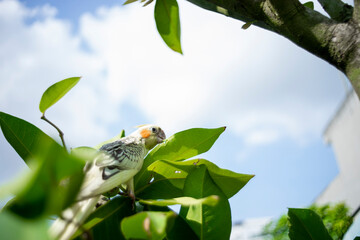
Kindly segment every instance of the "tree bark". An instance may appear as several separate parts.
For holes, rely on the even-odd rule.
[[[360,96],[360,0],[354,0],[354,7],[346,4],[339,0],[318,0],[330,17],[325,16],[316,11],[304,6],[297,0],[195,0],[187,0],[190,2],[208,10],[220,13],[225,15],[257,26],[284,36],[297,45],[331,64],[347,75],[353,86],[358,96]]]

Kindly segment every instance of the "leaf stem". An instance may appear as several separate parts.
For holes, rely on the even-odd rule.
[[[62,142],[64,149],[67,150],[64,138],[64,133],[53,123],[48,119],[45,116],[45,111],[41,117],[41,119],[45,121],[55,128],[58,132]]]

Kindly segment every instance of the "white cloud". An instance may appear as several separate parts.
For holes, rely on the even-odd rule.
[[[286,40],[272,33],[253,27],[245,31],[241,29],[241,22],[203,10],[187,2],[180,2],[184,57],[168,49],[157,34],[153,18],[153,6],[143,8],[136,4],[124,7],[100,8],[94,13],[83,14],[80,18],[78,32],[74,32],[72,23],[56,17],[56,9],[48,5],[30,9],[18,2],[8,0],[0,2],[1,35],[0,46],[0,105],[1,109],[35,122],[48,129],[44,123],[40,123],[37,105],[43,91],[52,83],[66,77],[80,75],[84,77],[77,87],[47,114],[62,126],[73,144],[94,144],[99,140],[115,134],[109,132],[109,126],[127,118],[117,112],[128,102],[149,120],[162,126],[170,132],[196,126],[212,127],[226,125],[249,144],[269,144],[282,138],[290,138],[300,143],[319,135],[339,95],[335,88],[342,84],[328,79],[336,70],[295,46]],[[35,20],[26,24],[28,18]],[[324,71],[331,72],[327,76]],[[330,95],[336,93],[337,98]]]
[[[245,140],[245,143],[249,145],[259,145],[264,144],[271,143],[275,141],[279,138],[279,132],[273,129],[265,129],[263,130],[257,130],[250,133]]]

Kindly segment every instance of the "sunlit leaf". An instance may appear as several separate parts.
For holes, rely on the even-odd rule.
[[[182,54],[181,44],[180,39],[181,32],[180,27],[179,8],[176,0],[156,0],[155,6],[155,10],[154,15],[157,28],[159,33],[166,44],[173,50]]]
[[[181,215],[191,227],[200,239],[229,239],[231,230],[231,217],[230,206],[227,198],[214,182],[211,178],[205,165],[200,165],[197,169],[190,173],[186,180],[184,188],[184,195],[196,198],[201,198],[216,194],[219,198],[218,203],[214,206],[208,206],[203,204],[191,205],[190,207],[182,206],[180,212]]]
[[[141,212],[129,217],[123,219],[121,223],[121,229],[126,239],[143,239],[162,240],[166,235],[166,229],[173,224],[176,217],[175,213],[171,211],[167,212],[158,212],[148,211],[146,212]]]
[[[70,90],[77,84],[80,79],[80,77],[71,77],[73,78],[68,78],[63,80],[56,83],[51,86],[44,92],[40,101],[40,105],[39,106],[40,112],[44,113],[45,111],[59,100]]]
[[[313,10],[314,10],[314,3],[311,1],[307,1],[309,2],[306,2],[302,5],[309,8]]]
[[[214,206],[218,202],[218,198],[215,194],[204,198],[198,199],[197,199],[190,197],[182,197],[170,199],[156,200],[141,200],[138,202],[145,204],[159,206],[166,206],[179,204],[184,206],[188,206],[197,204],[201,204]]]
[[[291,240],[301,240],[305,239],[318,240],[318,239],[325,240],[330,240],[332,239],[324,225],[320,217],[313,211],[309,209],[303,209],[289,208],[288,213],[290,223],[289,236]]]
[[[220,134],[224,132],[226,128],[224,126],[219,128],[210,129],[202,128],[194,128],[179,132],[166,139],[165,143],[158,146],[150,153],[148,158],[152,159],[161,160],[168,160],[175,161],[184,160],[196,156],[209,150],[213,145],[220,135]]]
[[[224,126],[219,128],[212,129],[198,128],[194,128],[179,132],[175,134],[170,137],[163,143],[156,146],[147,156],[144,161],[143,167],[140,171],[135,177],[135,188],[142,186],[144,186],[151,177],[151,174],[148,172],[147,167],[157,160],[181,161],[198,155],[207,151],[211,148],[222,132],[226,131]]]
[[[205,165],[211,177],[228,199],[235,194],[254,176],[252,175],[235,173],[229,170],[219,168],[214,164],[204,159],[195,159],[181,162],[177,162],[161,160],[157,161],[150,165],[147,169],[149,171],[150,179],[140,179],[139,182],[138,188],[135,188],[138,196],[142,198],[164,198],[162,199],[178,197],[182,196],[185,181],[188,175],[189,174],[200,166]]]

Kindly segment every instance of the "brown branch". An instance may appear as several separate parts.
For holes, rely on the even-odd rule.
[[[45,111],[41,117],[41,119],[45,121],[55,128],[58,132],[62,142],[64,149],[67,150],[64,138],[64,133],[53,123],[45,117]]]

